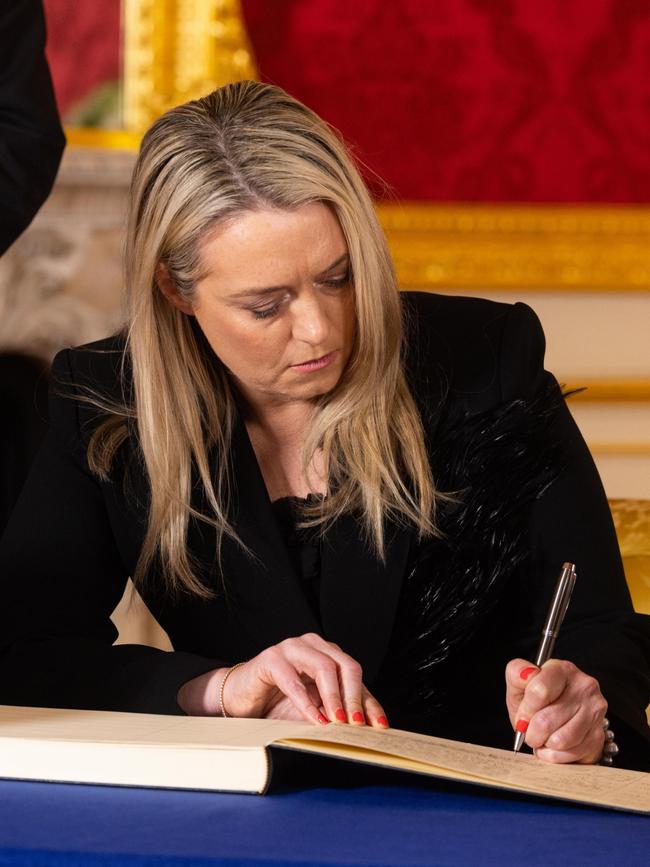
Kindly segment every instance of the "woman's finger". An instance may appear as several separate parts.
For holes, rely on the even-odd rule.
[[[363,686],[363,706],[367,723],[375,727],[382,728],[387,728],[389,725],[384,709],[374,696]]]
[[[558,660],[548,660],[535,676],[528,679],[521,702],[515,712],[515,727],[517,731],[527,732],[533,717],[543,709],[557,702],[566,690],[573,670],[578,671],[571,663]],[[525,742],[531,744],[527,734]],[[577,708],[574,708],[570,715],[574,713]]]
[[[277,645],[285,655],[287,660],[298,670],[300,674],[305,674],[314,681],[326,712],[327,721],[337,720],[337,711],[341,710],[344,704],[339,676],[339,664],[331,655],[313,647],[304,637],[288,639]]]
[[[575,749],[588,738],[593,735],[595,741],[604,742],[604,720],[607,706],[603,698],[602,702],[585,703],[581,705],[577,713],[564,725],[549,736],[543,745],[548,748],[563,751]]]
[[[281,649],[282,645],[275,645],[258,656],[260,669],[256,674],[269,686],[277,686],[292,702],[301,712],[306,720],[319,724],[326,724],[328,720],[319,709],[321,702],[314,699],[313,691],[308,689],[301,676],[304,672],[304,666],[298,661],[298,666],[290,659],[285,649]],[[228,705],[224,695],[224,704]]]
[[[592,764],[598,761],[603,752],[605,740],[605,733],[602,726],[592,727],[583,740],[571,748],[565,749],[556,749],[546,746],[535,749],[535,755],[541,760],[552,763],[577,763]]]
[[[506,699],[507,707],[513,728],[516,721],[516,714],[523,698],[526,687],[529,681],[534,677],[539,674],[540,669],[531,662],[521,658],[517,658],[510,661],[507,665],[505,670],[506,692]]]
[[[526,734],[526,742],[534,749],[546,746],[553,749],[564,750],[571,749],[581,743],[595,724],[594,714],[574,700],[557,702],[545,707],[534,715],[530,721]]]
[[[335,644],[328,642],[316,633],[310,633],[302,636],[304,641],[316,650],[328,656],[336,663],[339,683],[341,701],[331,709],[328,704],[328,718],[334,721],[363,725],[366,721],[363,699],[362,669],[359,663],[352,657]]]

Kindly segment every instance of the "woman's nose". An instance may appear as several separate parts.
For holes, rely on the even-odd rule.
[[[293,326],[292,333],[294,338],[313,345],[322,345],[326,342],[329,332],[329,323],[324,309],[318,298],[312,296],[297,299],[294,303],[293,316]]]

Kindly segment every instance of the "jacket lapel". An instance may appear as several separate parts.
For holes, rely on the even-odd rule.
[[[325,638],[336,643],[362,665],[364,684],[371,685],[377,674],[387,650],[391,635],[411,541],[412,533],[407,529],[391,526],[387,534],[386,557],[383,563],[371,554],[361,537],[358,522],[351,516],[343,516],[328,532],[322,548],[320,605]]]
[[[274,515],[263,478],[243,420],[239,415],[233,431],[232,448],[232,460],[234,488],[231,521],[241,540],[251,553],[247,553],[235,542],[224,538],[222,558],[229,602],[257,652],[286,638],[320,630],[295,574]]]
[[[370,684],[376,675],[388,647],[411,540],[411,532],[390,526],[387,534],[386,559],[383,564],[367,550],[361,537],[357,521],[351,515],[340,518],[328,531],[322,543],[320,601],[321,626],[312,611],[289,559],[243,419],[238,415],[234,428],[231,447],[234,489],[230,513],[233,526],[251,553],[247,554],[236,542],[224,537],[222,548],[222,567],[227,589],[227,603],[245,635],[252,655],[289,637],[315,632],[338,644],[363,666],[365,684]],[[209,562],[215,544],[214,533],[204,531],[191,533],[190,546],[202,562]]]

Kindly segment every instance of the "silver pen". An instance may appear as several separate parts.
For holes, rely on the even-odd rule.
[[[569,604],[575,583],[576,575],[575,565],[571,563],[564,563],[560,574],[542,633],[542,638],[539,645],[535,661],[535,665],[539,668],[551,657],[557,637]],[[517,731],[515,737],[513,749],[515,753],[519,752],[524,743],[526,733]]]

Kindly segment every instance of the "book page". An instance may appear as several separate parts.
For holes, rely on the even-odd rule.
[[[266,746],[277,738],[313,734],[315,727],[308,723],[275,720],[177,716],[150,714],[8,706],[0,706],[0,741],[5,738],[104,743],[139,744],[143,745],[212,748],[245,748]]]
[[[650,774],[592,765],[562,765],[546,763],[531,755],[442,739],[394,729],[385,730],[330,725],[316,732],[312,731],[309,736],[316,749],[324,752],[321,745],[330,743],[335,751],[338,744],[356,748],[359,760],[365,760],[361,751],[371,751],[377,754],[394,756],[417,763],[432,773],[441,772],[450,778],[499,785],[524,791],[596,804],[650,812]],[[292,742],[299,744],[300,740],[293,738]]]

